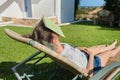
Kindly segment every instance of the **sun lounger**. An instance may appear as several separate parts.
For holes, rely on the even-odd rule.
[[[42,59],[47,55],[48,56],[59,65],[63,68],[70,71],[76,75],[72,80],[76,80],[79,77],[83,80],[83,78],[87,79],[88,80],[98,80],[102,79],[103,80],[108,78],[111,79],[117,77],[115,76],[120,76],[115,74],[119,73],[120,75],[119,71],[120,73],[120,62],[118,62],[111,64],[110,65],[106,67],[101,70],[91,78],[89,77],[87,73],[84,72],[84,69],[81,68],[66,58],[62,56],[61,56],[54,51],[39,43],[31,39],[27,38],[26,38],[15,32],[9,29],[5,29],[5,33],[10,37],[13,39],[14,39],[23,43],[29,44],[30,45],[35,48],[39,50],[40,51],[36,53],[29,57],[25,60],[13,67],[12,69],[14,73],[18,79],[18,80],[22,80],[24,78],[28,79],[26,80],[31,80],[30,78],[34,76],[32,75],[30,75],[25,73],[22,75],[20,75],[17,71],[17,69],[20,65],[21,67],[23,63],[24,64],[35,57],[36,56],[42,52],[45,52],[46,55],[41,58],[40,59]],[[111,73],[111,75],[107,75],[110,73]],[[41,61],[39,60],[36,62]],[[112,76],[112,77],[109,76],[113,75]]]

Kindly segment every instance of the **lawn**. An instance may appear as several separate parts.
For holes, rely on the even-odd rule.
[[[120,45],[120,29],[118,28],[100,25],[99,26],[91,24],[93,23],[80,23],[67,25],[61,26],[64,33],[66,37],[64,38],[61,37],[60,39],[63,43],[64,42],[71,44],[75,46],[84,46],[88,47],[101,44],[110,44],[114,39],[118,39],[118,44],[116,45]],[[4,29],[7,28],[11,29],[21,34],[30,34],[32,32],[33,28],[20,27],[12,26],[7,26],[3,27],[0,27],[0,79],[5,80],[16,80],[16,78],[13,73],[11,69],[13,66],[19,63],[23,60],[37,51],[37,50],[29,46],[18,42],[10,38],[4,33]],[[39,65],[40,66],[42,65],[44,66],[48,65],[54,64],[53,63],[53,61],[51,59],[47,58],[46,59],[42,61]],[[63,78],[64,79],[68,80],[69,75],[64,71],[62,72],[64,73],[59,73],[60,75],[56,76],[59,78],[56,80],[60,80]],[[31,64],[33,62],[26,64],[26,66]],[[45,62],[45,64],[43,65],[43,63]],[[61,75],[65,75],[63,76]],[[60,77],[62,76],[62,78]]]

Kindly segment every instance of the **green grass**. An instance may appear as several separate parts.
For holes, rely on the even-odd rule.
[[[101,44],[110,44],[114,39],[118,39],[118,44],[116,45],[120,45],[120,29],[118,28],[114,28],[106,26],[102,26],[93,25],[90,23],[76,23],[78,24],[74,24],[62,26],[63,31],[65,34],[66,38],[62,38],[61,36],[60,40],[63,42],[66,42],[76,46],[84,46],[88,47]],[[5,27],[0,27],[0,79],[5,80],[16,80],[16,78],[13,73],[11,69],[13,66],[19,63],[23,60],[37,51],[37,50],[29,46],[22,43],[16,41],[10,38],[4,33],[4,29],[7,28],[11,29],[21,34],[28,34],[32,32],[32,28],[19,27],[13,26],[7,26]],[[53,63],[51,59],[47,58],[46,59],[42,61],[39,65],[39,66],[43,66],[50,65]],[[62,77],[62,78],[68,80],[69,75],[64,71],[64,73],[58,73],[61,74],[57,76],[58,78],[57,80],[61,79],[61,75]],[[32,63],[29,63],[24,66],[27,66],[31,64]],[[63,75],[65,76],[62,76]]]
[[[76,23],[78,24],[73,24],[62,27],[64,32],[66,36],[66,38],[63,38],[60,40],[66,42],[71,43],[77,46],[87,46],[87,47],[95,45],[104,44],[110,44],[114,39],[118,39],[118,44],[120,44],[120,34],[119,36],[120,32],[120,29],[118,28],[114,28],[106,26],[99,26],[93,25],[90,23]]]

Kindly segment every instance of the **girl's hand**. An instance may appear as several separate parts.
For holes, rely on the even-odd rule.
[[[88,48],[85,47],[76,47],[80,50],[86,51],[84,50]]]
[[[92,53],[94,52],[92,51],[87,48],[85,48],[84,51],[88,53],[87,54],[94,56],[96,54]]]
[[[85,47],[78,47],[78,49],[79,49],[86,52],[87,54],[95,56],[93,55],[95,55],[94,51],[92,51],[89,49]]]

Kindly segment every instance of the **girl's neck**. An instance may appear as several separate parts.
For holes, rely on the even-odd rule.
[[[61,53],[63,50],[63,45],[62,47],[61,43],[55,45],[56,49],[56,51],[58,54],[62,54]]]

